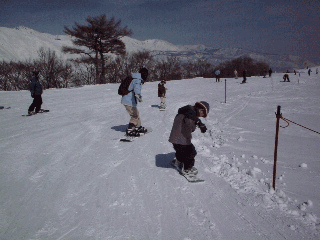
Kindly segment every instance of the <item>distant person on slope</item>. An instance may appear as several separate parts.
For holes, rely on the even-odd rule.
[[[28,110],[28,113],[29,115],[39,113],[37,112],[41,112],[42,98],[41,96],[43,92],[43,89],[41,84],[39,81],[39,71],[33,71],[33,76],[30,84],[30,88],[31,96],[33,99],[33,101]],[[35,109],[35,113],[34,111]]]
[[[165,88],[166,81],[164,80],[162,80],[158,85],[158,98],[159,96],[161,100],[160,107],[158,108],[162,109],[165,109],[166,107],[166,92],[167,88]]]
[[[272,75],[272,69],[270,67],[269,72],[269,77],[273,76]]]
[[[238,77],[238,73],[236,69],[234,71],[235,78],[237,79]]]
[[[220,82],[220,71],[218,68],[215,72],[216,78],[216,82]]]
[[[285,83],[286,81],[289,82],[290,82],[289,78],[289,74],[287,73],[285,73],[283,77]]]
[[[310,68],[308,71],[308,72],[309,77],[311,72],[312,72]]]
[[[128,129],[127,127],[126,134],[128,136],[139,136],[140,133],[145,133],[146,129],[145,128],[141,126],[141,122],[139,112],[137,108],[137,101],[142,102],[142,98],[141,94],[142,84],[147,80],[148,74],[148,70],[145,68],[141,68],[138,73],[134,73],[130,76],[132,80],[128,88],[129,93],[125,95],[122,96],[121,102],[125,107],[127,111],[131,118],[129,122]]]
[[[169,140],[173,145],[174,150],[175,148],[176,154],[175,152],[176,160],[175,165],[181,169],[185,174],[192,175],[196,175],[198,172],[196,168],[194,167],[195,159],[194,159],[197,153],[195,147],[191,142],[192,136],[192,131],[193,133],[198,125],[202,133],[205,133],[207,130],[206,126],[203,124],[199,118],[200,117],[206,118],[209,112],[209,104],[204,101],[196,102],[194,106],[189,105],[182,107],[178,110],[178,113],[175,117]]]
[[[246,76],[246,70],[244,70],[243,73],[243,79],[242,83],[246,83],[246,79],[247,81]]]

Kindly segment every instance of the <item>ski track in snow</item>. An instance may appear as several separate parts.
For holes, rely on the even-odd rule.
[[[316,179],[320,177],[318,137],[295,126],[280,130],[279,160],[276,191],[271,189],[276,106],[281,104],[284,117],[305,121],[316,130],[320,128],[319,80],[316,76],[297,80],[293,75],[291,84],[280,83],[283,74],[275,74],[271,80],[255,77],[248,78],[248,83],[240,85],[240,79],[227,79],[227,103],[224,103],[224,83],[215,83],[214,79],[192,79],[167,82],[167,111],[159,111],[158,106],[160,101],[157,97],[157,83],[145,83],[142,92],[144,102],[138,105],[143,125],[152,128],[152,132],[130,143],[120,142],[129,119],[117,93],[118,84],[114,84],[68,89],[47,89],[43,95],[43,108],[50,109],[50,113],[40,114],[26,118],[21,117],[31,102],[29,91],[1,92],[1,104],[12,108],[0,111],[1,128],[0,135],[1,166],[0,171],[0,239],[231,239],[318,239],[320,210]],[[174,157],[174,151],[168,140],[174,118],[179,108],[202,100],[209,101],[211,109],[208,118],[203,120],[209,129],[204,135],[197,129],[193,134],[193,142],[197,149],[196,166],[205,183],[189,183],[168,164]],[[298,149],[304,143],[309,146]]]

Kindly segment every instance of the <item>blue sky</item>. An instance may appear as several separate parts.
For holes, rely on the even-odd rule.
[[[41,32],[45,32],[53,34],[64,34],[64,26],[73,27],[75,22],[86,25],[85,19],[89,16],[93,17],[104,14],[122,21],[122,27],[126,26],[133,31],[132,37],[139,40],[156,39],[165,40],[174,44],[203,44],[210,47],[219,48],[234,47],[270,53],[289,54],[296,55],[320,61],[320,0],[251,0],[247,1],[233,0],[216,1],[196,0],[92,0],[88,1],[78,0],[57,0],[53,1],[43,0],[0,0],[0,27],[9,27],[25,26]]]

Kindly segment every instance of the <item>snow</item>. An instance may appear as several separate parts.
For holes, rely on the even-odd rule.
[[[58,56],[65,60],[73,58],[78,58],[79,56],[75,54],[65,54],[61,51],[63,46],[74,47],[70,35],[53,35],[46,33],[42,33],[26,27],[20,26],[16,28],[12,28],[0,27],[0,60],[9,61],[21,61],[38,58],[38,51],[41,47],[45,49],[50,49],[56,52]],[[125,43],[127,52],[130,53],[140,51],[159,51],[163,52],[168,51],[178,52],[192,50],[204,50],[206,47],[202,45],[175,45],[163,40],[153,39],[142,41],[126,36],[121,39]]]
[[[175,45],[166,41],[157,39],[150,39],[142,41],[126,36],[120,39],[125,43],[127,53],[131,53],[141,51],[150,51],[155,59],[160,60],[169,56],[174,56],[179,58],[182,62],[189,61],[195,61],[201,58],[207,59],[207,61],[216,66],[225,61],[230,61],[243,56],[248,56],[258,61],[262,61],[269,64],[273,70],[280,71],[278,70],[297,69],[306,66],[315,66],[316,64],[304,58],[288,55],[271,54],[236,48],[235,47],[218,49],[213,47],[207,47],[201,44],[195,45]],[[26,27],[21,26],[14,28],[0,27],[0,61],[20,61],[33,60],[38,58],[38,52],[40,48],[49,49],[55,52],[58,57],[64,60],[79,58],[78,54],[67,54],[62,52],[62,46],[74,47],[71,36],[67,35],[53,35],[46,33],[42,33]]]
[[[272,78],[249,77],[246,84],[239,84],[242,79],[227,79],[227,103],[224,102],[224,80],[217,84],[214,79],[198,78],[167,82],[167,111],[158,111],[160,100],[157,96],[157,82],[145,83],[142,92],[144,101],[138,105],[143,125],[152,128],[153,132],[131,143],[125,143],[118,141],[124,134],[129,118],[117,94],[118,84],[87,86],[81,88],[44,90],[43,107],[51,112],[23,118],[32,100],[28,91],[10,92],[0,92],[0,105],[12,108],[0,110],[0,239],[247,239],[319,239],[320,195],[319,189],[320,167],[319,135],[291,123],[287,128],[280,128],[278,155],[276,190],[272,190],[273,157],[276,123],[275,110],[280,104],[283,117],[316,131],[320,131],[320,76],[315,74],[309,76],[303,71],[301,76],[290,74],[291,83],[282,83],[282,74],[274,74]],[[209,129],[204,135],[197,129],[193,134],[193,141],[198,153],[195,164],[205,183],[189,183],[168,165],[174,157],[174,151],[168,140],[174,118],[179,107],[202,100],[209,102],[211,107],[209,115],[203,122]],[[285,122],[281,120],[281,126],[287,126]]]

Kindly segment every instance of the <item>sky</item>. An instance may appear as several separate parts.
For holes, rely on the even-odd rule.
[[[139,40],[156,39],[164,40],[176,45],[201,44],[215,48],[240,48],[274,54],[289,54],[303,57],[320,62],[320,0],[251,0],[247,1],[233,0],[216,1],[196,0],[92,0],[88,1],[78,0],[25,0],[21,1],[15,0],[0,0],[0,27],[10,27],[25,26],[38,31],[57,35],[64,34],[64,26],[72,28],[76,22],[82,25],[87,25],[86,18],[106,14],[109,19],[113,17],[122,22],[121,26],[132,30],[133,34],[131,37]]]

